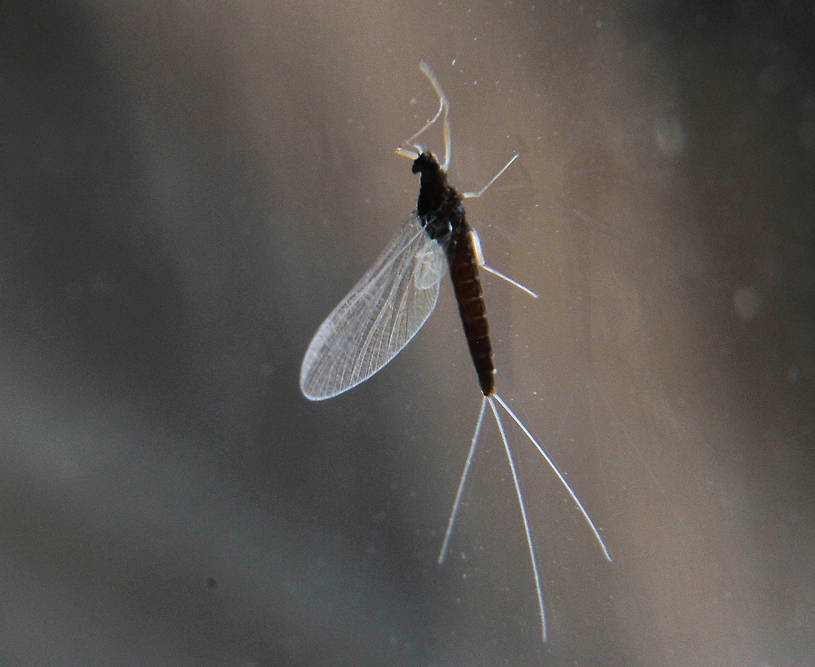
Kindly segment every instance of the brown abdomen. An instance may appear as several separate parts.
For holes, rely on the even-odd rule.
[[[478,273],[478,267],[469,226],[465,221],[453,229],[447,251],[447,256],[453,285],[466,338],[483,394],[488,397],[494,393],[494,368],[486,314],[486,309]]]

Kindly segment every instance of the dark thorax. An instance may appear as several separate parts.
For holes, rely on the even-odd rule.
[[[450,241],[451,232],[454,237],[468,229],[462,204],[462,198],[456,190],[448,184],[446,174],[432,154],[423,152],[413,163],[412,172],[421,174],[421,183],[417,206],[417,214],[429,236],[446,248]]]

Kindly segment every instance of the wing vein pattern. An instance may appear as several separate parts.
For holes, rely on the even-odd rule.
[[[321,400],[333,397],[359,384],[377,372],[398,354],[416,334],[432,312],[437,302],[440,282],[446,261],[443,249],[427,236],[415,213],[392,239],[373,265],[329,315],[319,328],[310,343],[301,366],[300,384],[303,395],[312,400]]]

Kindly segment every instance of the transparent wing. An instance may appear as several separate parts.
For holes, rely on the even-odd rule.
[[[310,400],[321,400],[335,396],[361,383],[386,365],[413,338],[432,312],[437,302],[441,277],[446,266],[443,249],[426,235],[415,213],[395,236],[373,265],[323,322],[310,342],[301,366],[300,385],[303,394]]]

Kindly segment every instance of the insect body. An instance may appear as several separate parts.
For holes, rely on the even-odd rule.
[[[301,367],[300,384],[303,394],[313,401],[335,396],[361,383],[387,364],[417,333],[436,305],[445,258],[448,266],[464,330],[483,396],[478,419],[439,555],[439,564],[445,559],[456,516],[475,451],[487,404],[493,414],[506,454],[520,508],[538,601],[543,642],[547,637],[545,610],[536,556],[517,471],[497,405],[507,413],[534,445],[558,478],[587,522],[606,558],[612,560],[598,531],[580,501],[548,454],[506,403],[495,391],[494,368],[483,294],[479,277],[479,266],[535,297],[532,291],[484,263],[478,237],[466,221],[462,199],[478,197],[515,161],[517,155],[480,191],[460,194],[448,184],[446,173],[450,157],[449,104],[435,76],[423,61],[420,68],[437,92],[440,103],[439,110],[419,132],[405,142],[410,148],[399,148],[396,153],[413,159],[412,172],[421,174],[421,186],[416,210],[369,270],[319,327],[308,348]],[[445,159],[441,165],[433,154],[425,151],[413,141],[443,115]]]
[[[417,215],[426,233],[443,247],[445,252],[465,334],[476,370],[483,395],[492,395],[494,391],[494,369],[483,295],[479,278],[473,232],[466,220],[461,197],[447,182],[446,175],[432,154],[422,153],[415,159],[412,170],[421,174],[421,185],[417,208]]]

